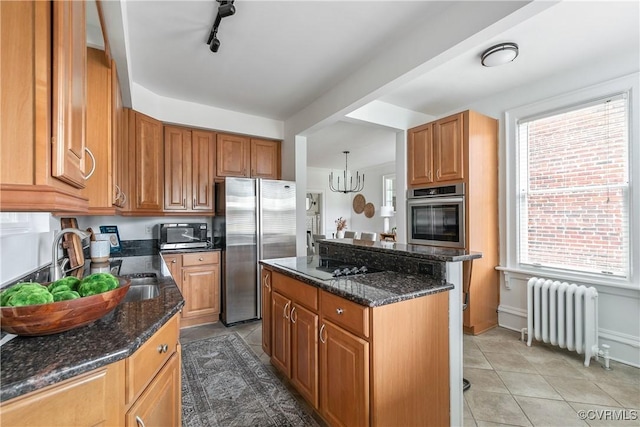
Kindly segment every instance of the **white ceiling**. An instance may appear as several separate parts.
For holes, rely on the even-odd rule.
[[[284,121],[311,103],[394,44],[409,35],[412,29],[445,12],[457,2],[449,1],[235,1],[236,15],[222,19],[218,35],[221,45],[219,52],[211,53],[205,43],[217,10],[216,1],[155,1],[123,0],[129,79],[156,94]],[[400,107],[437,117],[497,93],[528,84],[560,72],[640,49],[640,25],[638,1],[563,1],[510,27],[498,35],[476,37],[451,59],[412,80],[379,96],[378,100]],[[350,150],[349,165],[358,168],[394,161],[394,131],[346,121],[340,121],[308,136],[308,166],[341,169],[345,159],[342,150]],[[501,67],[485,68],[479,64],[479,56],[484,49],[505,40],[519,43],[521,55],[512,63]]]

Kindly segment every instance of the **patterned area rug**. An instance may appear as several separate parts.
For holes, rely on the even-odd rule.
[[[193,427],[266,426],[318,426],[314,419],[309,415],[274,374],[265,367],[238,334],[234,333],[205,339],[188,343],[183,346],[182,375],[182,392],[183,426]]]

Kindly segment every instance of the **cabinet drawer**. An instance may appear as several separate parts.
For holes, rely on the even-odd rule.
[[[193,266],[209,264],[219,264],[219,258],[220,254],[217,250],[216,252],[201,252],[195,253],[183,254],[182,263],[183,267],[189,266]]]
[[[179,319],[177,314],[164,325],[146,342],[131,356],[127,360],[126,371],[127,383],[126,398],[127,404],[133,401],[138,396],[176,350],[179,334]]]
[[[277,272],[273,272],[272,277],[272,289],[277,291],[300,304],[304,305],[316,312],[318,311],[318,289],[310,285],[305,284],[299,281],[284,275]]]
[[[365,338],[369,338],[369,315],[370,309],[327,292],[321,290],[321,314],[324,318],[328,319],[350,331]]]

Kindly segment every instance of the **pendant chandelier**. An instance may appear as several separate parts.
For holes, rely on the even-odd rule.
[[[341,189],[340,177],[338,174],[337,179],[337,183],[338,184],[334,185],[334,176],[333,172],[330,173],[329,178],[329,187],[331,191],[336,192],[344,193],[345,194],[353,192],[359,192],[363,190],[364,184],[364,174],[360,175],[357,171],[355,175],[356,179],[354,185],[354,177],[353,173],[349,178],[349,185],[347,188],[348,164],[348,157],[349,151],[342,151],[345,155],[345,169],[343,173],[343,181]]]

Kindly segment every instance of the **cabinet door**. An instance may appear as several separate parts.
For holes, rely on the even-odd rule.
[[[432,124],[428,124],[409,130],[407,151],[408,165],[408,184],[411,186],[428,184],[433,182],[433,172],[432,168],[433,160],[433,129]]]
[[[182,255],[164,255],[163,257],[166,264],[172,277],[182,292],[181,281],[181,271],[182,265],[181,261]]]
[[[436,181],[440,182],[464,179],[464,150],[463,127],[463,114],[461,113],[436,121],[434,127],[435,142],[434,153],[434,167],[436,170]]]
[[[124,207],[126,203],[126,191],[128,186],[125,183],[125,174],[127,167],[126,162],[125,127],[125,112],[122,99],[122,94],[115,61],[111,60],[111,126],[112,148],[113,158],[112,162],[113,172],[113,205],[120,207]]]
[[[187,211],[191,203],[190,189],[191,183],[191,132],[185,129],[166,126],[164,129],[164,209],[170,211]]]
[[[139,398],[126,414],[126,427],[155,426],[162,426],[166,425],[177,426],[181,425],[181,416],[180,363],[179,352],[175,352]]]
[[[291,329],[291,350],[292,354],[291,363],[291,381],[298,391],[311,403],[314,408],[318,408],[318,315],[297,304],[293,303],[290,317]]]
[[[212,186],[215,178],[215,160],[216,144],[215,133],[195,130],[191,132],[192,150],[192,158],[191,162],[192,172],[192,176],[191,180],[192,186],[192,209],[195,211],[203,210],[212,211],[214,207]]]
[[[251,176],[257,178],[280,179],[280,142],[276,141],[255,139],[251,139]]]
[[[52,150],[51,154],[52,176],[77,188],[84,188],[85,182],[84,171],[86,103],[86,42],[85,19],[85,2],[69,1],[55,1],[53,5],[53,42],[52,59],[53,65],[52,98]]]
[[[162,212],[164,205],[163,201],[164,187],[164,168],[162,140],[162,123],[152,118],[131,110],[132,116],[129,124],[134,132],[130,136],[130,151],[135,159],[130,178],[130,188],[135,190],[135,200],[132,207],[134,211],[138,210],[154,212]]]
[[[182,268],[182,292],[185,300],[185,304],[182,312],[183,318],[195,317],[219,313],[220,309],[219,299],[219,266],[215,265],[207,266]]]
[[[111,65],[107,60],[104,51],[91,48],[87,48],[87,93],[86,116],[86,146],[94,154],[95,168],[93,175],[86,182],[86,186],[82,194],[89,199],[89,206],[92,213],[113,214],[113,173],[111,133]],[[92,166],[88,162],[88,167]]]
[[[271,361],[273,365],[281,371],[289,378],[291,374],[291,357],[290,334],[289,318],[290,318],[291,301],[277,292],[272,291],[272,307],[271,311],[272,319],[272,348]]]
[[[369,426],[369,343],[362,339],[323,319],[320,334],[321,343],[320,348],[320,386],[321,394],[320,411],[323,417],[333,426]]]
[[[262,348],[264,353],[270,356],[272,352],[271,347],[271,300],[272,296],[271,287],[271,270],[262,267],[261,279],[262,301],[261,299],[262,313]]]
[[[217,134],[217,147],[216,156],[217,168],[216,172],[218,177],[250,177],[250,172],[249,168],[250,164],[250,139],[242,136],[225,134]]]

